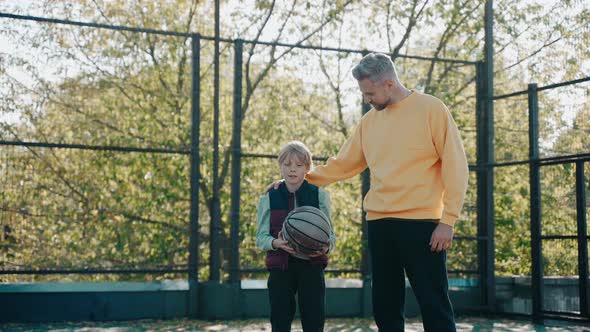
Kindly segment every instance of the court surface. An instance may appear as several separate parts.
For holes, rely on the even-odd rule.
[[[67,332],[74,331],[78,332],[95,331],[117,332],[123,331],[233,331],[253,332],[258,331],[271,331],[269,323],[264,319],[250,320],[220,321],[208,321],[180,319],[178,320],[150,320],[103,322],[46,323],[38,324],[0,324],[0,331],[54,331]],[[483,332],[487,331],[558,332],[573,331],[580,332],[585,331],[590,332],[590,325],[583,325],[579,323],[551,322],[544,326],[531,324],[528,320],[498,319],[491,319],[479,317],[460,317],[457,321],[457,331],[476,331]],[[325,332],[351,332],[378,331],[372,319],[346,318],[339,318],[326,320]],[[415,332],[422,331],[422,326],[419,319],[408,319],[406,326],[406,332]],[[300,321],[294,321],[292,328],[293,332],[302,331]]]

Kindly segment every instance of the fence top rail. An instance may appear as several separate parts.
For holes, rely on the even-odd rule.
[[[115,25],[57,19],[34,16],[5,13],[0,12],[0,18],[5,18],[50,23],[107,29],[111,30],[126,31],[153,34],[189,38],[198,36],[202,39],[209,40],[216,40],[216,37],[204,36],[198,33],[182,32],[143,28]],[[305,49],[311,49],[349,53],[379,52],[380,51],[362,50],[341,48],[318,46],[308,45],[304,45],[300,43],[294,44],[240,39],[218,38],[220,42],[234,43],[239,40],[244,43],[286,47]],[[453,63],[468,65],[476,65],[478,61],[461,60],[455,59],[422,56],[402,54],[398,54],[397,57],[402,58],[430,61]]]
[[[188,155],[192,152],[189,150],[174,149],[160,148],[143,148],[119,146],[105,146],[91,145],[77,144],[55,143],[37,142],[15,141],[0,140],[0,146],[14,146],[27,147],[50,148],[76,149],[83,150],[107,151],[126,152],[158,153],[165,154],[175,154]]]
[[[556,83],[540,87],[537,88],[537,91],[541,91],[545,90],[554,89],[560,87],[572,85],[582,83],[588,81],[590,81],[590,76],[582,78],[568,81]],[[529,90],[520,90],[522,91],[518,91],[507,94],[499,95],[493,97],[493,100],[497,100],[504,99],[520,95],[527,94]]]
[[[529,160],[522,160],[502,162],[490,164],[487,166],[500,167],[513,166],[520,165],[524,165],[529,164],[533,162],[538,162],[540,166],[547,166],[559,164],[563,164],[581,162],[586,162],[590,161],[590,153],[580,153],[576,154],[573,154],[551,157],[540,158],[535,160],[527,159]]]

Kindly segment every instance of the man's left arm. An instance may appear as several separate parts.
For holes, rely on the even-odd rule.
[[[459,131],[455,122],[446,106],[441,102],[432,110],[430,124],[432,132],[433,142],[441,162],[441,172],[444,189],[443,204],[443,211],[439,225],[433,234],[431,241],[431,246],[434,251],[441,251],[449,248],[451,244],[453,233],[453,226],[458,218],[463,205],[467,188],[469,175],[469,171],[465,152]]]

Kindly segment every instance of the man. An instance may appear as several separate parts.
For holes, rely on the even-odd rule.
[[[458,129],[445,105],[435,97],[407,89],[399,80],[393,64],[388,55],[373,53],[364,57],[351,73],[357,81],[365,102],[373,108],[362,117],[352,136],[342,146],[337,156],[329,159],[326,164],[315,168],[307,176],[307,180],[314,185],[323,186],[357,175],[368,167],[371,174],[371,186],[364,200],[364,209],[367,214],[369,247],[372,267],[373,314],[380,331],[404,331],[405,274],[408,278],[419,304],[425,331],[443,332],[456,330],[453,311],[448,295],[448,284],[446,266],[446,250],[451,247],[454,224],[462,208],[468,180],[468,165]]]

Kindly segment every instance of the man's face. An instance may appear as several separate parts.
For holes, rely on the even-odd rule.
[[[377,110],[383,110],[389,105],[390,101],[391,88],[394,82],[390,80],[386,80],[379,82],[373,82],[368,79],[363,79],[358,81],[359,87],[363,95],[363,101],[369,104]]]

